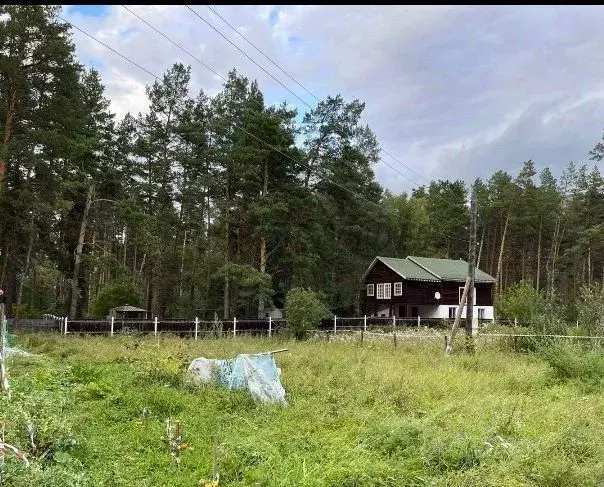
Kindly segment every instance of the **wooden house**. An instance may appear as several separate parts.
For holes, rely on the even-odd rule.
[[[361,300],[364,314],[371,316],[402,317],[413,317],[447,319],[454,318],[461,299],[468,271],[468,263],[462,260],[442,259],[410,256],[404,259],[377,256],[373,261],[363,276],[364,284]],[[492,290],[495,278],[476,268],[473,315],[480,321],[493,319],[493,305]],[[465,305],[461,317],[465,319]]]

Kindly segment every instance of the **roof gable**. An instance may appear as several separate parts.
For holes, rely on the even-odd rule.
[[[412,280],[438,282],[440,279],[414,262],[408,259],[405,259],[386,257],[377,256],[373,261],[363,276],[364,279],[374,266],[377,261],[381,262],[406,280]]]
[[[443,281],[465,281],[468,275],[468,262],[461,260],[420,257],[414,256],[409,256],[408,259],[414,262],[423,268],[436,275]],[[475,268],[475,282],[494,282],[495,278],[480,270]]]
[[[367,276],[378,260],[406,280],[438,282],[443,281],[456,281],[463,282],[467,278],[468,268],[468,263],[462,260],[444,259],[410,256],[404,259],[388,257],[377,256],[372,262],[364,274],[363,279]],[[475,282],[496,282],[493,277],[478,269],[475,269]]]

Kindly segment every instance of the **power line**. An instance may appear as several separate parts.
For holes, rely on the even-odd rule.
[[[321,100],[303,85],[276,62],[269,57],[259,48],[243,34],[214,9],[210,4],[206,6],[214,13],[226,24],[250,45],[255,49],[293,81],[301,87],[318,101]],[[428,183],[432,182],[419,173],[384,149],[380,147],[380,151],[387,155],[399,164]],[[401,176],[415,185],[420,185],[419,183],[408,176],[389,163],[382,157],[381,161]],[[196,15],[200,18],[247,57],[251,59],[248,55],[204,19],[197,14]],[[444,202],[450,205],[450,201],[438,195],[434,195],[435,198]],[[254,63],[266,72],[264,68],[254,61]],[[187,6],[192,12],[197,13],[194,10]],[[289,92],[292,93],[290,89],[286,87]],[[313,108],[307,104],[311,109]],[[297,95],[293,94],[298,98]]]
[[[235,27],[230,23],[215,9],[210,5],[206,6],[225,23],[235,32],[241,37],[257,51],[261,54],[270,62],[305,91],[319,102],[321,101],[317,96],[308,89],[295,78],[291,75],[277,63],[268,56]]]
[[[215,9],[210,5],[206,6],[223,21],[227,25],[257,51],[299,86],[303,89],[319,102],[321,101],[317,96],[308,89],[299,81],[291,75],[275,61],[268,56],[259,48],[235,27]],[[421,178],[429,182],[427,179],[420,174],[416,172],[410,167],[395,157],[383,148],[379,149],[404,167]],[[414,184],[418,184],[418,183],[399,171],[382,159],[383,162],[405,178]]]
[[[100,44],[114,53],[159,81],[161,81],[161,77],[153,73],[134,61],[98,39],[92,35],[57,14],[59,19]],[[238,129],[267,146],[276,152],[307,169],[312,170],[311,167],[292,157],[271,144],[256,136],[234,122],[233,124]],[[324,179],[332,184],[373,205],[378,207],[382,211],[389,212],[384,206],[370,200],[365,197],[338,183],[326,177]],[[453,237],[442,232],[437,232],[441,235],[450,239],[465,242],[464,240]],[[397,214],[397,217],[414,224],[420,223]]]
[[[204,67],[208,69],[226,82],[228,81],[215,70],[199,59],[199,58],[192,54],[180,44],[169,37],[164,33],[140,16],[136,14],[130,9],[124,5],[121,6],[164,38],[181,50],[200,63]],[[416,185],[417,183],[409,178],[395,167],[383,159],[381,160],[393,170]],[[448,204],[452,203],[438,195],[434,195],[434,198],[442,201]],[[344,160],[341,160],[344,164],[354,171],[354,168]],[[434,216],[434,220],[444,222],[442,218]],[[261,109],[265,108],[260,102],[256,102]]]
[[[197,12],[189,6],[185,5],[186,9],[187,8],[197,16],[201,20],[209,26],[223,38],[232,45],[257,66],[264,72],[270,76],[274,80],[287,90],[291,94],[312,110],[314,108],[294,92],[282,82],[252,58],[234,43],[220,31],[214,26],[210,23]]]
[[[211,67],[202,61],[194,55],[185,49],[166,35],[151,24],[124,5],[121,6],[156,32],[177,47],[183,50],[187,54],[213,73],[225,82],[229,81],[226,78],[216,71]]]

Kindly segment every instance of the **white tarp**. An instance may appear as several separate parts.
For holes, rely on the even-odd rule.
[[[276,403],[286,406],[285,391],[280,382],[280,371],[277,367],[272,353],[264,354],[242,354],[233,359],[222,360],[218,359],[197,358],[191,362],[187,372],[187,379],[196,384],[211,383],[216,383],[230,389],[243,390],[248,390],[254,399],[264,403]]]

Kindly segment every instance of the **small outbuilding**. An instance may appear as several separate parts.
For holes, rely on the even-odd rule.
[[[129,305],[118,306],[110,310],[109,318],[113,317],[118,320],[131,319],[147,319],[147,310],[133,306]]]

